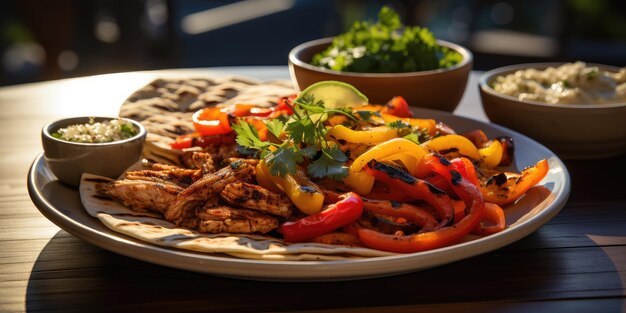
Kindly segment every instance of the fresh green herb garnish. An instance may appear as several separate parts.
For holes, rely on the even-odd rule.
[[[126,136],[130,137],[134,136],[137,132],[137,131],[132,125],[128,124],[121,124],[120,129],[122,133],[128,135]]]
[[[462,59],[461,55],[455,51],[438,45],[434,36],[427,28],[403,26],[397,13],[385,5],[378,14],[378,22],[356,21],[349,31],[336,37],[328,48],[324,51],[315,55],[312,60],[312,64],[339,71],[385,73],[408,72],[430,70],[448,67],[459,63]]]
[[[411,125],[401,120],[397,120],[387,123],[387,126],[391,128],[398,129],[407,128],[411,128]]]
[[[376,111],[364,110],[360,111],[356,111],[357,114],[363,121],[368,122],[373,122],[372,117],[374,116],[381,117],[381,116],[380,112]]]
[[[288,173],[292,174],[296,172],[298,165],[307,165],[307,171],[310,176],[317,178],[327,177],[340,180],[349,174],[346,166],[347,156],[336,146],[326,140],[326,128],[323,124],[325,117],[334,114],[342,114],[353,120],[357,120],[350,108],[344,108],[328,109],[324,107],[323,101],[316,101],[312,95],[304,95],[294,102],[294,115],[285,123],[276,119],[265,122],[268,129],[276,138],[280,138],[284,130],[288,137],[280,143],[260,140],[258,133],[253,126],[242,120],[232,126],[237,135],[236,142],[246,150],[257,151],[260,157],[264,159],[268,166],[272,175],[283,176]]]

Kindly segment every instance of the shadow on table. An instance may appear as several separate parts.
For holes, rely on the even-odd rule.
[[[139,261],[106,251],[60,231],[50,241],[41,252],[34,266],[27,286],[26,311],[190,311],[213,311],[226,312],[330,309],[387,306],[410,306],[458,302],[555,300],[570,296],[586,284],[593,269],[584,266],[607,268],[600,263],[611,262],[597,249],[590,249],[590,255],[595,261],[591,265],[578,264],[562,249],[539,253],[537,249],[548,245],[540,231],[504,249],[426,271],[391,277],[354,281],[326,283],[293,283],[248,281],[218,277],[168,268]],[[606,286],[619,285],[619,277],[610,277],[601,282]],[[505,268],[500,265],[505,263],[511,267]]]

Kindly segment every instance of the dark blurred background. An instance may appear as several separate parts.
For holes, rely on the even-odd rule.
[[[335,35],[346,30],[355,20],[374,19],[381,6],[387,4],[396,9],[406,24],[425,26],[431,29],[436,37],[462,44],[474,53],[476,70],[485,70],[508,64],[539,61],[582,61],[626,66],[626,1],[590,0],[504,1],[453,0],[441,1],[430,0],[414,1],[245,0],[241,1],[211,0],[126,0],[5,0],[0,3],[0,53],[2,57],[0,85],[7,85],[112,72],[156,69],[245,65],[286,65],[288,51],[297,44],[313,39]]]

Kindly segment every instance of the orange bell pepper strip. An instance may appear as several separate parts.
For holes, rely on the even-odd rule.
[[[547,175],[549,168],[548,161],[542,158],[536,165],[528,167],[520,173],[514,173],[508,172],[495,175],[491,177],[482,185],[481,190],[484,199],[488,202],[494,203],[501,206],[515,202],[531,188],[537,184]]]
[[[480,235],[489,235],[497,233],[505,229],[506,225],[505,215],[503,209],[498,205],[493,203],[485,202],[485,212],[482,220],[472,232],[472,233]]]
[[[444,177],[450,184],[455,193],[461,198],[469,209],[469,213],[464,218],[454,225],[441,228],[433,231],[408,235],[388,235],[369,229],[362,228],[358,230],[359,238],[366,247],[387,251],[403,253],[408,253],[434,249],[455,244],[472,231],[480,222],[483,217],[485,208],[484,203],[479,189],[461,176],[457,174],[452,174],[455,170],[445,158],[441,158],[431,155],[427,155],[419,166],[425,166],[434,172]]]
[[[209,107],[197,111],[192,115],[192,119],[195,130],[199,133],[204,136],[225,134],[232,131],[230,124],[228,113],[223,109],[216,107]]]

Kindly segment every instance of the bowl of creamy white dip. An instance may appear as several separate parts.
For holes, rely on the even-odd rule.
[[[128,167],[137,162],[141,155],[147,132],[139,122],[125,118],[95,117],[74,117],[60,120],[50,123],[43,127],[41,134],[45,163],[60,181],[71,186],[78,187],[82,173],[89,173],[114,178],[119,177]]]
[[[513,65],[492,70],[483,74],[480,80],[479,89],[484,110],[487,116],[491,121],[521,132],[537,140],[550,148],[563,158],[570,159],[589,159],[614,156],[626,153],[626,68],[580,62],[573,63],[540,63]]]

